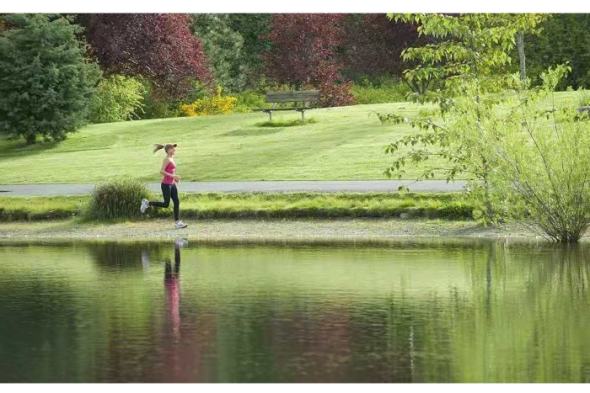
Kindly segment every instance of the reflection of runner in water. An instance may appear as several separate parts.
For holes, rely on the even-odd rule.
[[[160,340],[161,361],[154,363],[153,368],[146,371],[150,379],[160,382],[191,382],[190,376],[187,372],[187,365],[194,361],[194,353],[187,353],[186,349],[190,349],[190,336],[181,341],[180,292],[180,275],[181,247],[188,245],[187,241],[183,239],[177,239],[174,243],[174,266],[170,257],[164,259],[164,285],[165,299],[164,310],[158,309],[158,315],[156,319],[161,321],[164,316],[161,327]],[[146,272],[150,267],[149,250],[144,249],[141,256],[142,263]]]
[[[165,278],[164,280],[166,296],[166,307],[168,316],[168,320],[172,323],[172,334],[174,338],[180,338],[180,322],[179,303],[180,299],[179,284],[180,256],[180,247],[186,244],[186,241],[182,239],[175,240],[175,255],[174,268],[172,268],[170,258],[166,259],[165,264]]]

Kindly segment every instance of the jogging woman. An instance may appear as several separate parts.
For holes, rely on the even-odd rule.
[[[176,184],[180,182],[180,177],[175,174],[176,165],[174,162],[173,157],[175,153],[177,144],[165,144],[167,145],[156,144],[153,151],[154,153],[163,148],[166,153],[160,172],[164,176],[161,184],[161,188],[164,200],[163,202],[151,202],[143,198],[140,209],[143,214],[147,208],[151,206],[168,208],[170,203],[170,199],[172,199],[174,206],[174,210],[175,228],[179,229],[188,227],[179,218],[179,205],[178,192]]]

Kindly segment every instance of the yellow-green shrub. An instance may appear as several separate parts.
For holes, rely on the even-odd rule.
[[[90,120],[94,123],[102,123],[124,121],[139,117],[136,111],[142,111],[143,106],[143,98],[144,86],[135,78],[118,75],[112,75],[100,82],[90,108]]]
[[[185,104],[181,106],[181,111],[182,115],[191,117],[200,116],[204,116],[222,114],[231,114],[237,103],[237,98],[230,96],[221,96],[222,89],[221,87],[217,87],[215,94],[211,96],[207,96],[201,99],[196,100],[191,104]]]

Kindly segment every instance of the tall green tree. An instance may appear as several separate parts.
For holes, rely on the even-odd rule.
[[[194,14],[191,18],[191,28],[194,33],[202,42],[216,82],[227,90],[236,92],[258,87],[264,80],[262,76],[262,65],[261,54],[270,49],[270,41],[263,36],[268,33],[272,15],[268,14]]]
[[[525,37],[527,34],[538,35],[541,30],[540,24],[551,16],[548,14],[511,14],[506,17],[510,19],[508,23],[515,24],[517,28],[516,38],[516,42],[520,67],[520,77],[523,82],[527,80],[526,71]]]
[[[243,39],[243,48],[241,62],[245,66],[244,73],[245,82],[247,88],[254,88],[260,85],[263,65],[261,54],[271,48],[271,41],[265,36],[270,30],[270,24],[272,20],[272,14],[230,14],[229,18],[233,31],[239,32]]]
[[[402,58],[415,66],[404,71],[405,79],[436,85],[438,92],[432,91],[427,95],[427,89],[423,89],[421,100],[428,101],[441,102],[442,97],[447,98],[463,94],[461,87],[464,82],[477,80],[482,92],[497,91],[501,86],[497,82],[504,77],[512,60],[511,52],[515,46],[517,32],[537,32],[537,27],[544,17],[538,14],[465,14],[455,15],[433,14],[389,14],[392,20],[418,24],[418,33],[432,38],[434,42],[418,47],[408,48],[402,52]]]
[[[590,88],[590,37],[587,33],[590,28],[590,14],[553,14],[540,24],[541,32],[537,35],[527,34],[524,39],[527,50],[527,73],[534,86],[541,83],[540,75],[547,67],[554,67],[560,64],[569,63],[572,70],[559,84],[558,89],[563,90],[569,85],[575,89],[582,88]],[[517,60],[518,54],[513,52],[512,56]]]
[[[241,34],[232,28],[229,14],[193,14],[191,17],[191,29],[194,33],[202,42],[206,56],[209,62],[216,83],[222,86],[225,90],[234,91],[242,91],[245,85],[247,64],[243,62],[244,54],[244,40]]]
[[[98,65],[89,61],[84,57],[88,47],[77,39],[82,30],[79,26],[60,16],[44,14],[11,14],[3,17],[12,27],[0,33],[0,123],[4,131],[24,137],[29,145],[39,138],[48,141],[60,141],[65,139],[68,133],[74,132],[88,122],[88,113],[100,74]]]
[[[530,31],[539,23],[537,18],[517,18],[508,14],[469,14],[453,15],[431,14],[391,14],[390,19],[418,23],[418,34],[432,36],[436,41],[425,46],[406,49],[402,54],[404,59],[412,62],[416,66],[405,71],[404,76],[411,81],[437,84],[437,88],[417,93],[416,98],[422,102],[433,102],[438,104],[438,110],[424,111],[421,116],[413,120],[412,125],[419,128],[422,132],[402,138],[389,146],[386,151],[396,156],[392,165],[385,173],[402,177],[405,164],[417,164],[438,156],[447,162],[444,166],[434,165],[427,166],[421,178],[433,177],[435,173],[443,173],[449,181],[459,174],[466,174],[476,180],[469,184],[473,195],[483,202],[482,217],[486,220],[494,220],[498,217],[494,209],[490,178],[497,167],[496,157],[490,150],[491,143],[497,138],[494,109],[501,100],[501,95],[488,93],[500,93],[507,85],[511,51],[514,47],[516,34],[520,31]],[[397,116],[396,122],[404,121],[403,117]]]

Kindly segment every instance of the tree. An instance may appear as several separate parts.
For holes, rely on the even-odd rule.
[[[516,39],[517,37],[517,46],[520,65],[520,76],[522,81],[526,81],[526,67],[525,44],[525,35],[530,33],[536,35],[538,35],[540,31],[539,25],[545,20],[550,17],[550,15],[542,14],[511,14],[510,17],[512,20],[510,23],[516,24],[517,28]]]
[[[524,33],[519,31],[518,33],[517,31],[517,45],[520,64],[520,77],[522,81],[526,81],[526,59],[525,52]]]
[[[203,42],[206,54],[211,64],[215,78],[220,85],[231,91],[242,91],[248,88],[257,88],[262,81],[261,75],[262,67],[261,53],[270,48],[270,42],[261,36],[268,32],[271,14],[194,14],[192,18],[191,26],[194,32]]]
[[[4,17],[13,28],[0,33],[0,121],[2,128],[10,133],[23,136],[30,145],[40,137],[46,140],[62,141],[70,133],[87,124],[89,107],[101,72],[97,65],[85,59],[86,46],[77,39],[76,34],[81,33],[81,28],[62,17],[44,14],[29,14],[25,15],[13,14]]]
[[[388,16],[396,21],[414,22],[419,24],[418,31],[420,35],[430,36],[436,41],[420,47],[414,47],[404,50],[402,54],[404,61],[419,61],[415,67],[404,71],[404,75],[408,80],[439,82],[440,91],[419,98],[426,101],[441,102],[441,94],[447,98],[461,94],[461,84],[466,80],[478,80],[482,89],[482,93],[499,90],[498,79],[501,79],[511,61],[510,53],[514,46],[514,38],[518,32],[535,32],[543,17],[536,14],[525,15],[499,14],[463,14],[459,15],[427,14],[415,14],[393,15]]]
[[[397,156],[392,165],[386,172],[390,176],[396,174],[401,177],[406,163],[420,163],[436,156],[446,161],[448,166],[431,165],[424,171],[422,178],[433,177],[435,173],[443,173],[448,181],[465,172],[476,179],[469,185],[476,200],[483,201],[482,216],[484,220],[498,220],[498,215],[493,206],[494,197],[490,179],[497,167],[497,157],[489,150],[493,142],[498,136],[494,109],[503,99],[501,92],[508,82],[507,66],[510,62],[510,52],[514,46],[514,38],[517,32],[534,30],[538,19],[517,19],[507,14],[466,14],[457,16],[433,14],[406,14],[389,16],[393,19],[419,23],[418,33],[431,36],[438,41],[418,48],[409,48],[403,52],[403,58],[417,63],[417,67],[405,71],[404,76],[409,80],[439,82],[438,89],[416,97],[420,101],[438,103],[438,110],[424,111],[423,115],[413,121],[412,125],[419,128],[422,132],[405,137],[391,144],[386,151]],[[395,122],[404,122],[403,117],[397,115]]]
[[[191,27],[196,36],[203,42],[204,50],[211,66],[216,82],[224,88],[231,91],[242,91],[245,85],[245,72],[247,65],[242,61],[244,57],[243,52],[244,39],[239,32],[233,30],[232,28],[229,14],[195,14],[191,16]]]
[[[108,74],[113,73],[134,76],[140,75],[151,80],[162,94],[170,98],[179,98],[192,88],[195,79],[207,84],[210,80],[209,72],[201,42],[191,34],[189,26],[189,16],[184,14],[79,14],[78,18],[86,30],[86,36],[98,61]]]
[[[552,14],[538,26],[542,29],[538,35],[525,35],[525,44],[528,49],[527,60],[528,75],[533,85],[538,85],[541,81],[540,76],[547,67],[553,67],[568,62],[572,70],[560,83],[557,89],[564,90],[568,85],[576,89],[581,87],[590,88],[590,36],[586,33],[590,28],[590,14]],[[517,58],[518,54],[513,52],[513,57]]]
[[[241,60],[244,70],[245,87],[254,88],[260,84],[263,65],[261,54],[265,51],[271,49],[271,43],[265,36],[269,31],[272,14],[229,14],[230,23],[233,31],[239,32],[243,39],[243,47]]]
[[[343,47],[347,75],[356,78],[363,76],[373,77],[388,76],[394,76],[401,77],[404,66],[401,56],[402,51],[411,46],[419,46],[425,37],[419,38],[416,25],[412,23],[390,21],[385,14],[348,14],[343,18],[342,23],[344,32]]]
[[[281,84],[286,84],[298,89],[307,86],[321,89],[320,102],[322,106],[334,106],[347,105],[353,103],[353,98],[350,92],[351,84],[344,79],[340,72],[343,68],[343,64],[337,58],[337,47],[341,45],[342,33],[339,23],[343,16],[338,14],[274,14],[267,38],[271,41],[272,47],[263,54],[267,76]]]

